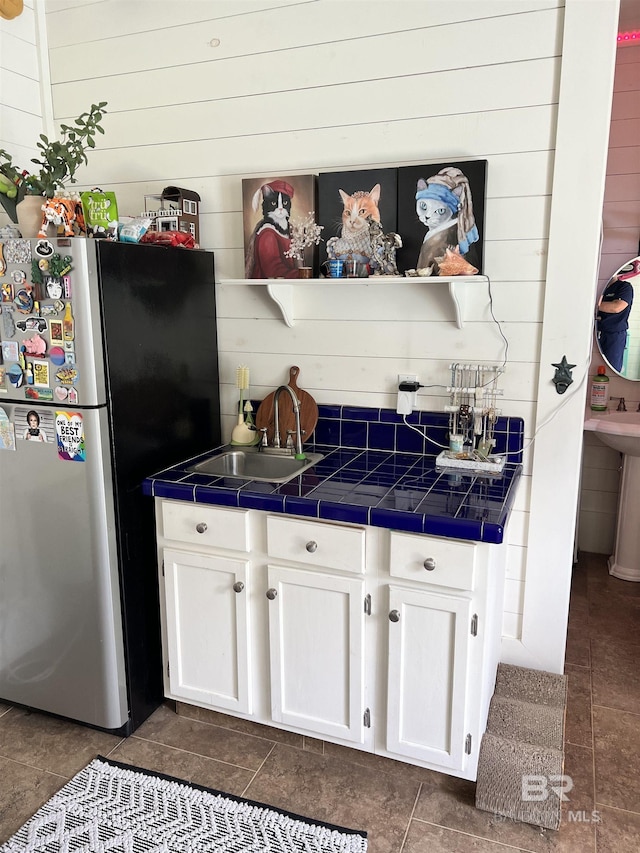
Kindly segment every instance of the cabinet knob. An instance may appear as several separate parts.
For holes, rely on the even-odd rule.
[[[233,590],[237,593],[238,593],[242,592],[244,588],[244,584],[240,581],[238,581],[233,584]]]
[[[270,600],[274,600],[277,596],[277,590],[274,588],[269,588],[266,593],[266,597]]]
[[[390,621],[395,623],[399,622],[400,618],[400,614],[398,610],[392,610],[389,614],[389,619]]]
[[[426,559],[425,559],[423,564],[426,571],[433,571],[436,567],[436,562],[434,558],[430,557]]]
[[[318,546],[316,541],[310,540],[306,545],[306,550],[310,553],[314,553],[317,549]]]
[[[207,524],[203,522],[201,522],[196,525],[196,531],[200,534],[202,534],[206,532],[207,528]]]

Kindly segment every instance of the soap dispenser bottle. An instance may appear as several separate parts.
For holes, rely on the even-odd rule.
[[[601,364],[597,369],[597,375],[593,377],[591,386],[590,405],[591,410],[599,412],[607,411],[609,399],[609,378],[606,374],[606,368]]]

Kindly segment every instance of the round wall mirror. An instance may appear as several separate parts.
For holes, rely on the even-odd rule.
[[[621,266],[608,282],[596,307],[595,330],[596,338],[601,355],[613,372],[626,379],[640,381],[640,304],[633,306],[636,279],[640,284],[640,257],[635,257]]]

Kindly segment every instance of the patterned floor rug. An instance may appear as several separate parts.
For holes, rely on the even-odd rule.
[[[98,757],[74,777],[8,840],[0,849],[0,853],[210,853],[299,853],[365,853],[367,846],[366,833],[320,823],[312,823],[302,817],[281,811],[250,801]]]

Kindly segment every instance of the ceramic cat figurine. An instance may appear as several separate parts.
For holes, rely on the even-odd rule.
[[[285,254],[290,248],[290,231],[289,222],[294,188],[284,180],[275,180],[261,186],[254,195],[252,201],[253,210],[257,211],[261,204],[262,218],[255,227],[248,246],[245,258],[245,277],[257,279],[270,278],[298,278],[298,267],[296,261]]]
[[[380,199],[381,189],[380,184],[376,184],[370,191],[357,191],[349,195],[340,188],[339,193],[343,203],[343,209],[341,217],[341,233],[339,237],[332,237],[327,242],[327,254],[329,258],[353,259],[357,261],[375,266],[369,231],[370,222],[380,223],[380,214],[378,204]]]

